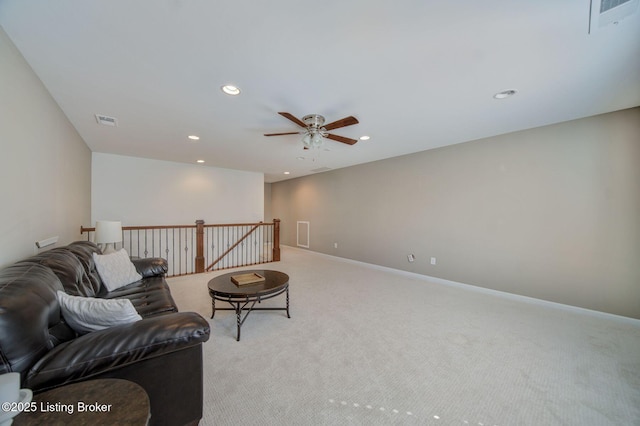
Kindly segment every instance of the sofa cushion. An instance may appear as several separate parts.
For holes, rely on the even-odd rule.
[[[131,300],[138,313],[144,318],[156,315],[179,311],[178,310],[168,285],[163,277],[159,276],[145,278],[141,281],[120,288],[111,292],[107,292],[105,287],[97,296],[107,299],[111,299],[116,298],[120,299],[125,298]]]
[[[101,330],[122,324],[126,324],[137,321],[142,319],[133,306],[130,300],[126,299],[109,299],[90,298],[68,295],[61,291],[57,291],[57,297],[62,310],[62,314],[66,322],[77,332],[81,334],[94,331]]]
[[[30,263],[35,262],[47,267],[58,277],[64,288],[65,292],[69,294],[90,297],[95,296],[96,292],[94,287],[87,276],[83,265],[76,255],[64,247],[59,247],[39,254],[16,263],[18,265],[24,262]]]
[[[131,260],[139,274],[141,274],[144,278],[156,276],[165,276],[168,271],[168,263],[166,259],[154,257],[155,258],[132,258]]]
[[[113,291],[119,288],[138,281],[143,278],[137,271],[130,259],[125,249],[121,249],[112,254],[100,255],[93,253],[93,257],[96,267],[104,285],[109,291]]]
[[[93,296],[97,294],[102,287],[102,281],[99,276],[93,257],[93,253],[101,254],[100,248],[95,243],[88,241],[75,241],[64,248],[73,253],[82,264],[85,270],[86,276],[85,287],[89,287],[92,290],[85,290],[85,296]]]
[[[95,375],[136,363],[199,344],[208,340],[210,331],[209,323],[198,314],[190,312],[159,316],[86,334],[56,347],[47,353],[28,371],[23,385],[32,389],[43,390],[60,385],[90,378]],[[162,371],[156,371],[149,374],[162,375]]]
[[[75,334],[62,320],[55,292],[63,289],[59,279],[49,268],[37,263],[23,262],[0,270],[0,374],[13,371],[18,372],[26,371],[34,363],[60,342],[75,338]]]

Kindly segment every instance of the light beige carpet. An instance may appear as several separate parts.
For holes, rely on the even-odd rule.
[[[245,269],[276,269],[290,275],[291,320],[281,311],[252,312],[245,322],[240,343],[235,340],[236,320],[233,311],[219,311],[211,321],[211,338],[204,346],[204,415],[201,425],[460,425],[640,425],[640,321],[435,283],[419,278],[284,246],[281,261]],[[179,310],[199,312],[208,319],[212,310],[206,284],[211,278],[234,270],[216,272],[168,279]],[[284,303],[284,296],[263,302],[274,306]]]

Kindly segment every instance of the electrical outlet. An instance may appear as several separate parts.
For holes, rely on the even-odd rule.
[[[431,257],[430,261],[431,265],[436,265],[436,259],[435,257]]]
[[[406,257],[408,258],[408,262],[410,262],[410,263],[415,261],[415,256],[412,254],[410,254]]]
[[[334,248],[338,248],[338,243],[336,242],[334,242]]]

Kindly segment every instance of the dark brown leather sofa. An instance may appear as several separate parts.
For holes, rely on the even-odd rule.
[[[168,425],[197,424],[202,416],[202,343],[208,341],[210,330],[209,325],[203,317],[193,312],[178,312],[164,277],[168,267],[163,258],[133,259],[142,280],[109,293],[104,288],[91,254],[101,252],[92,242],[80,241],[64,247],[53,249],[18,262],[0,271],[0,373],[21,372],[22,387],[30,388],[36,393],[75,382],[103,378],[120,378],[138,383],[147,391],[151,405],[151,424]],[[75,296],[130,299],[143,320],[81,335],[74,332],[64,321],[56,295],[58,289]]]

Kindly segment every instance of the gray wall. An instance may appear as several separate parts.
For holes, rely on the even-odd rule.
[[[310,250],[473,285],[636,318],[640,316],[640,107],[609,114],[518,132],[272,184],[272,215],[282,220],[282,240],[284,244],[296,246],[296,221],[310,221]],[[416,256],[415,263],[409,263],[406,256],[411,253]],[[430,257],[436,257],[436,265],[430,265]]]
[[[80,226],[89,223],[91,195],[91,152],[1,27],[0,28],[0,169],[2,176],[0,183],[0,267],[37,252],[35,241],[54,236],[59,236],[59,246],[80,238]]]

